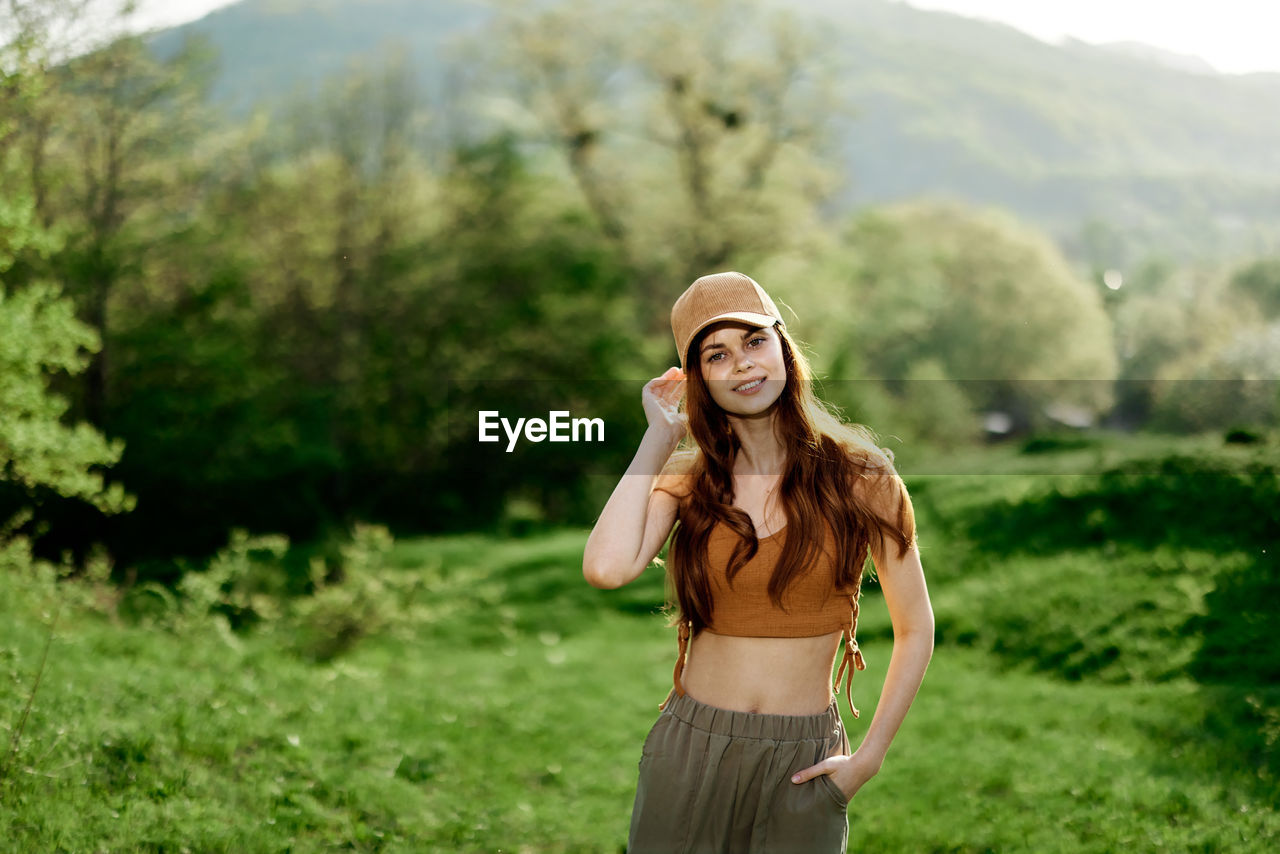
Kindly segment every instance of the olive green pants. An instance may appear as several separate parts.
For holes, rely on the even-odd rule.
[[[825,774],[796,785],[790,776],[832,755],[849,754],[849,743],[834,698],[826,713],[802,716],[757,714],[721,709],[700,702],[687,695],[672,695],[645,740],[639,765],[639,778],[630,827],[628,854],[703,854],[707,852],[750,854],[846,852],[848,832],[847,802],[838,786]]]

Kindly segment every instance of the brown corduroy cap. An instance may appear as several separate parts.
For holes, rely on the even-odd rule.
[[[723,272],[700,277],[677,299],[672,309],[671,324],[683,370],[687,369],[686,362],[687,352],[692,341],[699,331],[717,321],[736,320],[762,327],[771,327],[775,322],[786,326],[780,313],[773,301],[757,282],[745,275],[737,272]]]

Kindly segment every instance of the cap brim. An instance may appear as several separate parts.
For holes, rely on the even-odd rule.
[[[685,348],[686,352],[681,354],[682,362],[687,365],[687,350],[699,333],[707,327],[723,321],[740,321],[754,326],[767,328],[777,324],[784,323],[780,319],[767,314],[754,312],[736,311],[715,316],[705,321],[694,329],[690,334]]]

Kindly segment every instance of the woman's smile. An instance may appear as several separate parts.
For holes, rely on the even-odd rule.
[[[768,410],[781,396],[786,386],[786,369],[782,353],[781,341],[774,329],[767,327],[755,328],[743,323],[728,321],[712,326],[703,340],[701,348],[702,370],[713,400],[732,415],[757,415]]]

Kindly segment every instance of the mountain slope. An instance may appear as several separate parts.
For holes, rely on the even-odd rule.
[[[1119,267],[1153,251],[1179,259],[1255,252],[1280,246],[1280,75],[1231,75],[1173,67],[1166,57],[1080,42],[1048,45],[1007,26],[881,0],[793,0],[788,7],[821,22],[842,65],[842,95],[855,105],[857,116],[839,129],[851,181],[839,201],[844,209],[929,193],[1007,207],[1049,230],[1078,259],[1090,251],[1079,241],[1085,224],[1092,221],[1122,238],[1121,248],[1089,261]],[[444,92],[450,39],[483,29],[487,8],[466,0],[245,0],[156,37],[156,49],[171,50],[185,33],[204,33],[221,52],[224,67],[212,94],[235,114],[313,87],[356,57],[383,57],[395,46],[403,47],[429,94]]]

